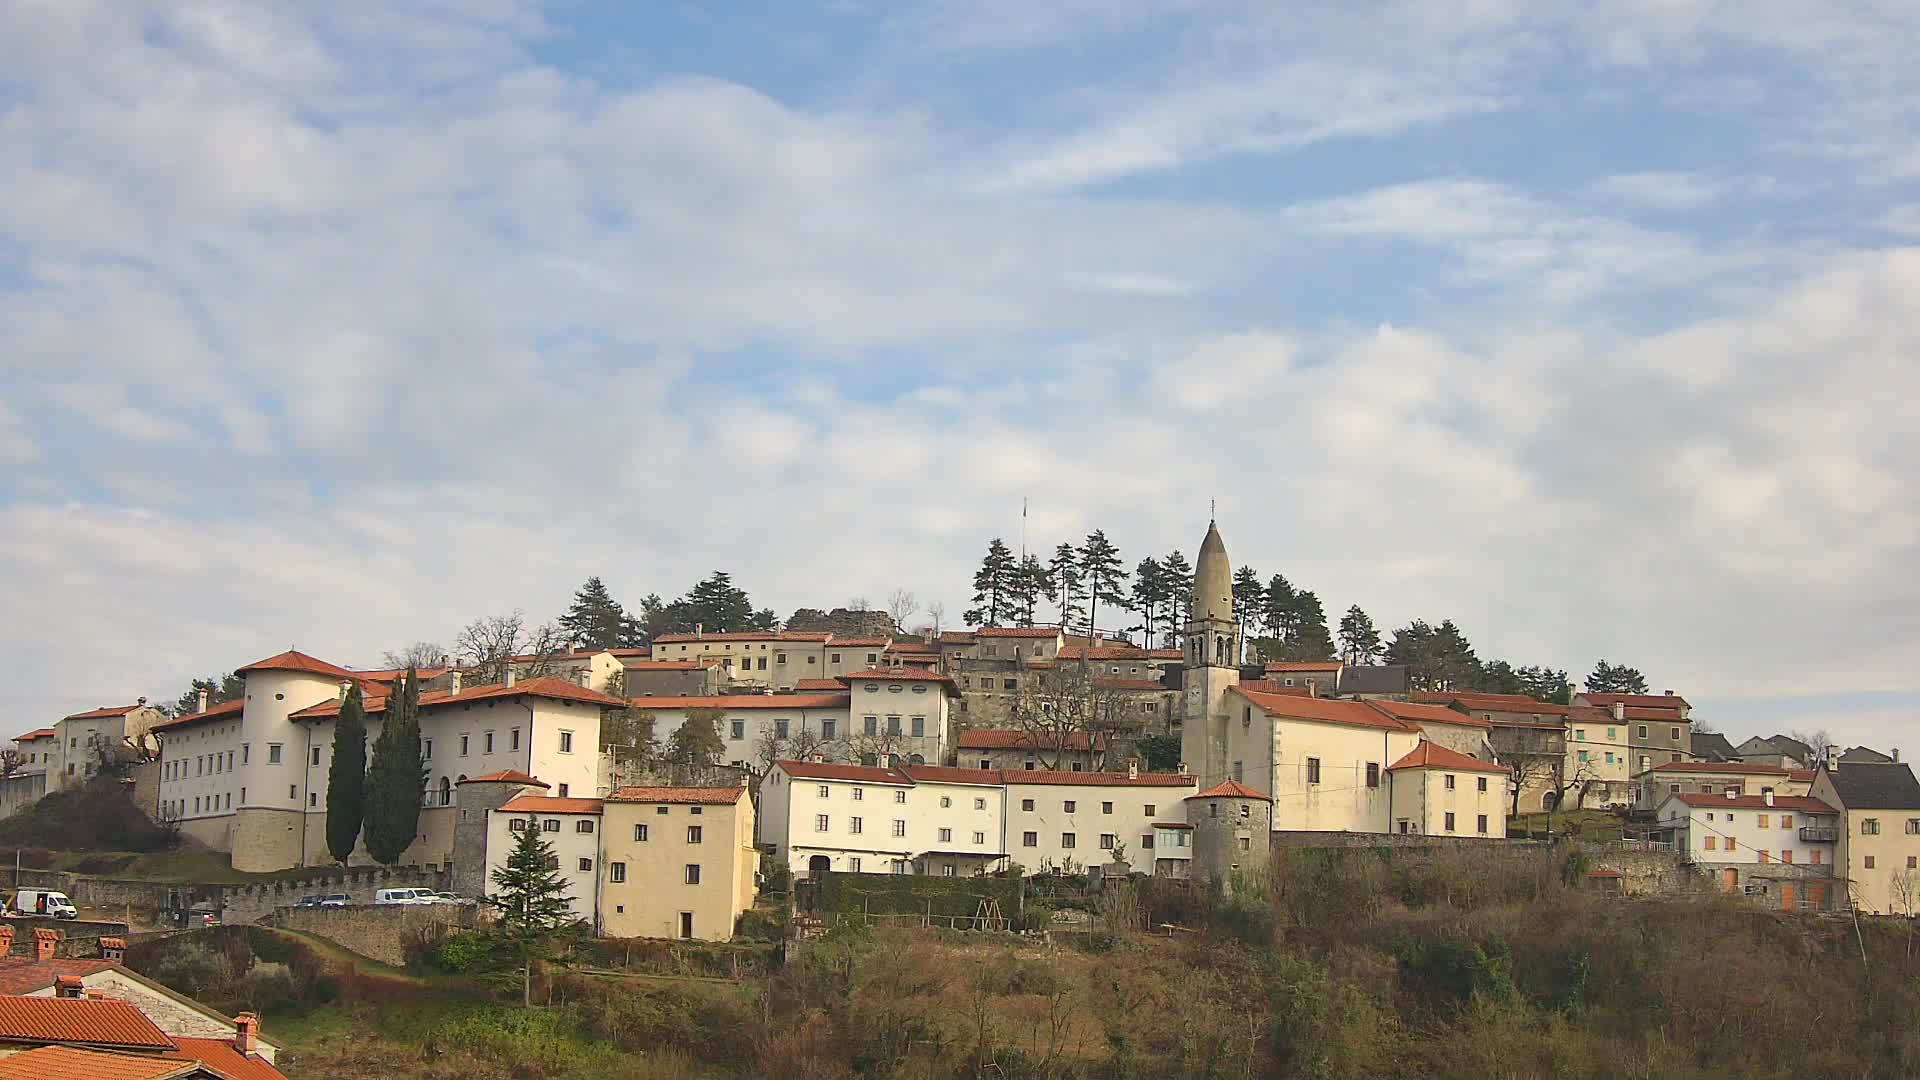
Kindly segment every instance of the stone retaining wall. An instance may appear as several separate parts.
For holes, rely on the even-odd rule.
[[[356,905],[370,905],[377,890],[390,888],[417,887],[438,890],[447,888],[448,874],[444,871],[410,867],[355,867],[343,870],[336,868],[316,868],[312,877],[250,886],[227,886],[224,890],[222,919],[229,924],[255,923],[278,908],[291,907],[307,894],[347,893]]]
[[[406,946],[413,941],[430,940],[453,929],[471,928],[480,917],[475,908],[455,905],[393,906],[358,905],[339,909],[283,908],[269,913],[260,924],[305,932],[328,940],[370,959],[397,966],[406,964]]]

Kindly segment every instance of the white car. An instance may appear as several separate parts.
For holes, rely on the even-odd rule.
[[[373,902],[376,906],[397,906],[426,904],[434,902],[421,894],[431,895],[428,890],[417,888],[391,888],[376,891]]]

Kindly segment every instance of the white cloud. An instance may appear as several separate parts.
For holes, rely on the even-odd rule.
[[[0,464],[19,466],[31,464],[40,460],[42,453],[23,419],[4,401],[0,401]]]
[[[1693,210],[1712,204],[1725,194],[1726,185],[1721,181],[1695,173],[1664,171],[1645,171],[1608,176],[1588,187],[1590,193],[1606,200],[1617,200],[1661,210]]]

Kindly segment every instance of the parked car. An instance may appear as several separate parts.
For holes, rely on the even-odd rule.
[[[430,902],[440,904],[463,906],[473,905],[475,901],[471,898],[463,897],[450,891],[440,890],[427,893],[432,898]]]
[[[322,898],[318,906],[325,908],[343,908],[349,906],[352,902],[351,898],[347,893],[327,894]]]
[[[415,888],[393,888],[377,890],[373,904],[383,906],[416,905],[426,904],[434,901],[423,898],[421,894],[431,895],[428,890]]]
[[[310,894],[302,896],[294,906],[298,908],[316,908],[321,906],[321,896]]]

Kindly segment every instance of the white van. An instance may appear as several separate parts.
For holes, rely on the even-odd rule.
[[[14,904],[15,909],[22,914],[67,919],[75,919],[78,915],[77,908],[64,893],[56,890],[22,888],[17,891]]]
[[[421,897],[427,890],[416,888],[391,888],[376,891],[373,902],[376,905],[386,906],[405,905],[415,905],[432,902]]]

